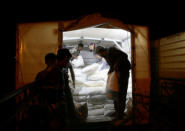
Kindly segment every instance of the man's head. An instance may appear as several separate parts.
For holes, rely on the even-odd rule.
[[[59,49],[57,55],[58,65],[62,67],[66,67],[69,63],[69,59],[70,60],[72,56],[68,49],[64,48],[63,49]]]
[[[101,46],[97,46],[95,52],[95,53],[104,58],[105,58],[107,54],[105,53],[107,53],[105,48]]]
[[[89,49],[92,51],[95,49],[95,43],[92,43],[88,44]]]
[[[45,55],[45,63],[48,67],[49,66],[56,64],[57,56],[53,53],[49,53]]]
[[[85,46],[81,43],[79,43],[78,45],[78,49],[80,52],[83,48]]]

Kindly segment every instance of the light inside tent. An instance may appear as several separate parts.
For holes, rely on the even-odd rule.
[[[115,110],[114,107],[113,100],[107,97],[106,92],[106,88],[107,74],[109,69],[109,65],[107,68],[102,68],[104,62],[100,61],[96,62],[89,65],[85,65],[82,57],[79,55],[78,59],[73,59],[71,62],[74,70],[75,76],[75,88],[73,88],[72,79],[70,73],[69,74],[70,86],[72,91],[74,103],[77,105],[79,104],[82,105],[87,103],[88,113],[87,119],[86,117],[87,122],[92,122],[109,121],[113,119],[112,114]],[[88,43],[95,43],[96,47],[100,45],[107,48],[112,46],[116,47],[125,52],[128,56],[130,63],[131,61],[131,36],[130,32],[120,29],[93,28],[86,28],[78,30],[63,32],[63,47],[70,49],[70,52],[73,54],[77,49],[78,44],[81,43],[84,45],[84,50],[88,51]],[[128,86],[125,112],[127,115],[129,110],[130,112],[132,105],[132,73],[130,70],[130,74]]]

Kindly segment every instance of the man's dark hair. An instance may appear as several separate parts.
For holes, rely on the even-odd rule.
[[[72,56],[69,50],[70,49],[65,48],[61,49],[59,49],[57,53],[57,59],[61,60],[67,57],[69,58],[73,57]]]
[[[80,43],[77,45],[83,48],[85,46],[81,43]]]
[[[106,49],[102,46],[97,46],[95,52],[97,54],[98,54],[105,51]]]
[[[53,53],[49,53],[45,55],[45,62],[47,65],[50,64],[55,63],[55,62],[57,58],[57,56]]]

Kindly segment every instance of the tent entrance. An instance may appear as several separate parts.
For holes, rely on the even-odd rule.
[[[87,103],[88,113],[86,120],[88,122],[101,122],[110,121],[114,118],[111,114],[115,111],[114,107],[113,100],[112,100],[106,96],[106,90],[105,92],[106,86],[107,74],[109,69],[109,65],[107,68],[103,68],[102,59],[101,60],[95,55],[93,56],[97,57],[97,62],[93,62],[87,65],[84,60],[89,59],[87,54],[84,58],[81,54],[76,58],[71,61],[74,70],[75,76],[75,90],[73,87],[72,80],[69,76],[70,81],[70,86],[72,91],[74,103],[77,105],[82,105]],[[84,46],[83,51],[89,52],[89,44],[93,42],[94,47],[101,46],[108,48],[113,46],[118,48],[128,54],[128,57],[131,63],[132,58],[131,47],[131,33],[125,30],[114,27],[110,25],[105,25],[104,23],[104,28],[100,28],[100,25],[92,27],[76,30],[63,32],[63,39],[62,46],[69,49],[73,55],[76,51],[79,43],[82,43]],[[129,112],[132,111],[132,71],[130,71],[130,75],[127,94],[127,97],[125,113],[130,116]]]
[[[51,52],[56,53],[63,43],[63,46],[70,38],[77,39],[73,37],[78,37],[77,40],[86,40],[85,34],[83,34],[83,37],[73,34],[66,39],[66,35],[67,31],[79,31],[76,29],[85,29],[90,26],[95,29],[99,29],[103,27],[103,29],[124,29],[130,32],[131,32],[131,44],[132,48],[131,52],[132,70],[132,84],[133,112],[133,118],[129,125],[132,124],[144,124],[149,123],[150,113],[149,115],[150,95],[151,78],[150,61],[150,49],[149,31],[147,26],[128,25],[124,24],[123,21],[116,19],[103,17],[101,14],[91,14],[84,17],[78,19],[62,21],[51,22],[21,23],[17,25],[16,44],[16,87],[17,89],[28,83],[33,82],[37,73],[45,68],[44,57],[47,53]],[[100,36],[106,33],[105,31],[96,33],[98,37],[93,36],[90,38],[95,37],[100,42],[106,41],[108,44],[108,37],[107,37]],[[114,37],[109,37],[110,41],[115,40]],[[120,40],[123,41],[125,37],[122,35]],[[105,34],[107,36],[111,33],[110,32]],[[116,38],[117,43],[119,44],[119,40]],[[109,25],[105,25],[105,23],[110,23]],[[79,43],[75,43],[76,46]],[[79,32],[75,34],[80,34]],[[90,35],[87,36],[90,37]]]

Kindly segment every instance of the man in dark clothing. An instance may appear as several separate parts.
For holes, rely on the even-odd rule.
[[[35,79],[36,83],[39,84],[39,88],[37,90],[39,93],[40,94],[39,99],[40,104],[49,104],[49,106],[52,107],[50,104],[53,104],[52,100],[53,101],[55,101],[52,95],[49,95],[53,92],[49,91],[51,87],[52,88],[53,88],[52,86],[52,82],[51,84],[49,80],[48,82],[48,76],[53,68],[56,66],[57,58],[57,56],[53,53],[49,53],[45,55],[45,63],[47,66],[45,69],[38,73]]]
[[[88,46],[89,49],[87,50],[82,50],[79,55],[81,55],[84,61],[85,66],[90,65],[94,63],[96,63],[100,61],[96,56],[94,50],[95,52],[95,43],[89,43]]]
[[[57,58],[55,54],[53,53],[49,53],[45,55],[45,63],[47,66],[45,69],[38,73],[35,79],[35,80],[39,80],[44,79],[48,72],[52,70],[53,67],[55,67]]]
[[[68,49],[59,49],[57,55],[57,63],[55,67],[50,71],[47,74],[44,78],[42,85],[50,85],[53,87],[51,88],[50,88],[49,92],[53,100],[52,99],[52,104],[56,104],[56,119],[61,123],[61,127],[59,128],[64,128],[70,124],[74,121],[79,121],[78,118],[73,101],[72,95],[71,92],[69,85],[68,77],[68,73],[67,71],[69,64],[69,62],[72,56]]]
[[[64,49],[59,49],[57,55],[57,63],[56,67],[52,70],[50,75],[50,79],[55,86],[57,90],[56,103],[58,115],[58,117],[62,122],[62,119],[63,116],[67,125],[81,122],[78,114],[75,108],[75,106],[73,100],[72,94],[70,89],[69,84],[68,78],[69,78],[68,74],[68,70],[70,67],[70,63],[69,62],[72,56],[68,49],[62,48]],[[60,117],[61,115],[62,117]]]
[[[83,50],[84,45],[81,43],[80,44],[79,42],[78,47],[76,52],[72,54],[72,58],[76,59],[79,55],[81,50]]]
[[[118,49],[114,47],[109,47],[111,48],[107,49],[101,46],[98,46],[96,49],[96,54],[100,55],[101,57],[105,58],[110,67],[109,72],[107,73],[117,72],[118,76],[118,90],[119,90],[117,95],[117,99],[115,100],[114,98],[114,105],[116,112],[116,116],[117,118],[121,118],[124,114],[126,98],[127,90],[128,87],[129,71],[131,69],[131,65],[128,59],[128,58],[127,54]]]

